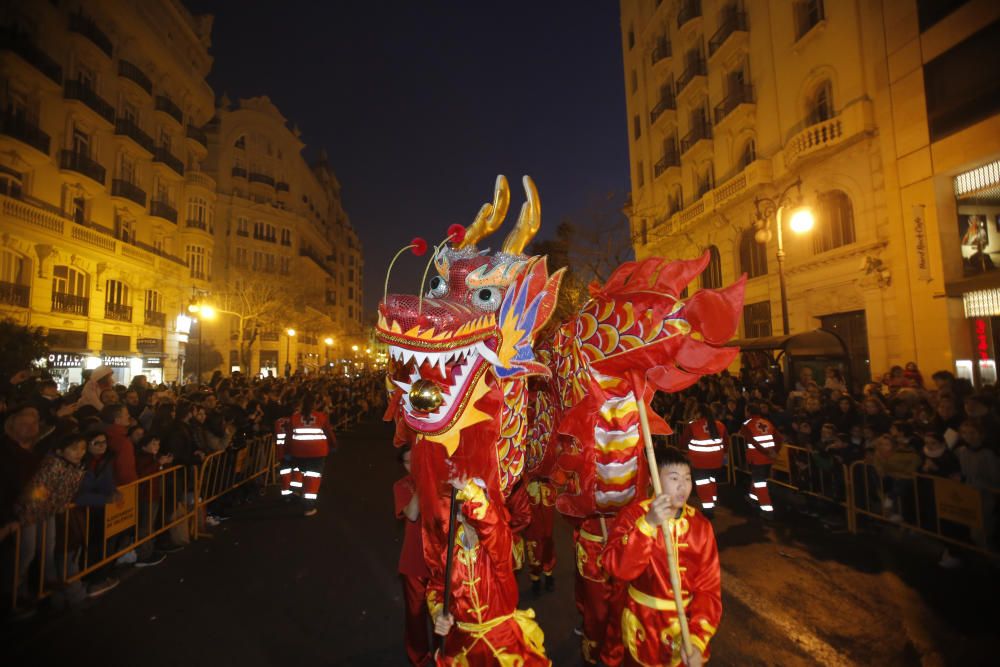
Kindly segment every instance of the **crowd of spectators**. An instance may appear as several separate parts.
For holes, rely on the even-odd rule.
[[[307,393],[316,397],[315,409],[327,412],[333,428],[342,428],[362,417],[377,414],[385,392],[379,375],[295,375],[290,378],[250,378],[236,372],[227,378],[217,371],[207,384],[153,385],[137,375],[128,386],[116,384],[113,369],[101,366],[91,371],[83,384],[62,393],[53,378],[27,370],[0,380],[0,420],[5,425],[0,448],[0,592],[4,595],[1,607],[17,618],[35,614],[39,577],[43,577],[54,605],[61,608],[107,592],[118,584],[115,567],[147,567],[161,563],[167,553],[183,547],[186,531],[162,530],[176,503],[191,503],[193,492],[173,489],[166,495],[167,478],[160,471],[190,471],[214,452],[239,449],[257,435],[273,433],[275,421],[292,413]],[[137,482],[137,530],[104,537],[104,508],[121,501],[120,488]],[[210,506],[203,523],[210,528],[227,518],[226,506],[246,499],[246,494]],[[101,561],[105,553],[122,556],[78,579],[80,568]],[[141,542],[130,550],[135,534]],[[155,539],[141,539],[156,533]]]
[[[657,395],[653,408],[671,424],[688,423],[703,404],[733,433],[737,433],[747,414],[748,404],[757,403],[763,415],[773,422],[788,443],[808,454],[790,457],[793,478],[797,472],[830,470],[834,496],[844,493],[843,466],[858,461],[870,462],[883,513],[891,521],[913,523],[917,518],[912,496],[913,480],[922,476],[951,478],[982,491],[985,531],[971,538],[976,544],[993,548],[994,498],[1000,486],[1000,394],[994,385],[976,389],[970,382],[942,369],[925,379],[915,363],[893,367],[886,375],[852,393],[838,366],[800,367],[793,382],[786,383],[777,366],[745,364],[739,376],[727,372],[703,378],[682,393]],[[953,567],[958,561],[946,551],[940,564]],[[803,510],[815,516],[820,512],[815,502],[806,503]]]

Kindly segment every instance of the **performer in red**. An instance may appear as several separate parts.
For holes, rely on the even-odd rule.
[[[297,482],[294,478],[295,470],[301,471],[302,477],[301,486],[303,499],[306,507],[305,516],[314,516],[317,512],[316,506],[326,457],[329,452],[329,442],[335,439],[329,426],[327,415],[314,409],[314,395],[306,394],[298,411],[294,413],[290,419],[291,437],[286,439],[288,451],[291,457],[291,475],[282,474],[283,491],[296,487]]]
[[[607,640],[615,634],[613,624],[609,625],[609,613],[612,595],[612,583],[602,564],[602,552],[606,544],[606,527],[597,515],[580,520],[567,517],[574,526],[574,542],[576,554],[575,593],[575,603],[582,620],[578,634],[582,634],[581,641],[581,651],[586,664],[597,664],[599,658],[609,665],[619,664],[621,651],[607,645]]]
[[[512,533],[512,558],[514,571],[521,571],[525,558],[525,544],[524,533],[532,519],[532,511],[527,489],[520,479],[512,490],[506,501],[506,505],[510,518],[510,526]]]
[[[663,493],[655,498],[633,502],[618,514],[603,555],[603,562],[610,575],[628,583],[620,617],[625,665],[660,665],[700,667],[709,659],[709,645],[722,616],[720,567],[714,534],[710,521],[686,503],[692,488],[690,463],[680,450],[670,447],[658,450],[656,457]],[[689,628],[692,652],[685,656],[681,644],[681,634],[664,542],[664,533],[675,550],[680,576],[682,598]]]
[[[773,516],[773,505],[769,494],[768,483],[771,467],[784,440],[772,422],[762,416],[759,403],[750,403],[747,408],[748,418],[739,432],[746,440],[748,462],[751,468],[751,487],[748,493],[749,498],[759,509],[764,519]]]
[[[513,665],[531,667],[552,665],[544,654],[542,630],[535,621],[533,610],[517,610],[518,588],[511,560],[511,532],[504,504],[487,498],[484,488],[475,480],[458,480],[451,482],[458,490],[456,498],[462,503],[456,517],[459,522],[455,532],[453,568],[451,574],[451,598],[448,611],[443,609],[444,580],[433,576],[429,582],[427,600],[436,633],[444,637],[443,645],[436,654],[436,665]]]
[[[405,523],[404,535],[398,568],[403,587],[405,611],[404,638],[408,659],[414,667],[426,665],[430,659],[429,626],[429,617],[426,605],[426,594],[429,572],[423,557],[423,544],[421,526],[419,519],[419,500],[410,466],[411,451],[407,444],[400,452],[400,460],[408,474],[395,483],[393,487],[396,517]]]
[[[681,444],[687,449],[693,473],[695,489],[705,515],[712,519],[717,501],[717,481],[723,477],[724,456],[728,435],[722,422],[716,420],[709,406],[701,403],[695,412],[694,419],[685,426],[681,438]]]
[[[551,481],[544,477],[536,477],[527,483],[526,487],[530,505],[530,522],[524,532],[527,559],[530,565],[530,573],[533,594],[540,594],[543,575],[546,592],[554,590],[555,582],[553,574],[556,562],[553,538],[554,507],[556,491]]]

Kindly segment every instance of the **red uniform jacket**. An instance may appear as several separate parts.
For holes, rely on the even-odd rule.
[[[290,420],[291,430],[291,436],[286,440],[289,452],[293,457],[304,458],[315,458],[328,456],[329,450],[329,445],[326,432],[328,421],[327,415],[321,412],[315,411],[306,417],[299,412],[294,413]]]
[[[712,524],[702,515],[686,504],[679,518],[670,520],[659,530],[644,519],[652,500],[632,502],[618,515],[603,555],[604,566],[610,575],[627,582],[621,618],[622,639],[627,655],[636,663],[652,665],[678,665],[680,634],[662,531],[666,529],[678,555],[682,593],[692,643],[708,658],[708,645],[718,626],[722,613],[720,565]]]
[[[753,416],[743,423],[740,433],[745,439],[747,444],[747,458],[749,463],[753,465],[766,465],[772,463],[771,455],[778,451],[783,440],[781,435],[770,421],[760,416]]]
[[[719,437],[714,439],[708,429],[708,424],[706,418],[701,418],[686,425],[682,434],[681,442],[687,449],[693,467],[704,469],[722,468],[724,455],[728,435],[722,422],[716,420],[715,424]]]

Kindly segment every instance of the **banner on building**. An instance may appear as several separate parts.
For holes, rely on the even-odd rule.
[[[981,530],[983,526],[981,493],[978,489],[958,481],[945,478],[934,478],[934,485],[936,506],[939,519],[945,520],[967,526],[973,530]]]
[[[924,281],[931,281],[930,262],[930,256],[929,252],[926,221],[924,215],[925,209],[924,205],[918,204],[912,207],[913,226],[915,242],[916,260],[918,279]]]
[[[133,484],[119,489],[122,499],[116,503],[111,503],[105,506],[105,538],[133,527],[136,522],[136,485]]]

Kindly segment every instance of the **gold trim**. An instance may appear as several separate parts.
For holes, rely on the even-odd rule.
[[[641,605],[654,609],[668,611],[676,611],[676,604],[673,600],[659,598],[642,592],[637,589],[632,585],[629,585],[628,590],[629,596],[636,602]],[[687,608],[692,598],[689,597],[682,600],[684,608]]]
[[[592,534],[580,528],[579,532],[579,536],[584,540],[593,542],[604,543],[605,539],[601,536]]]

